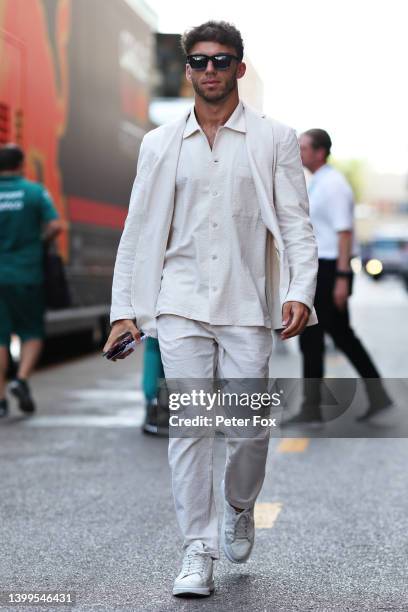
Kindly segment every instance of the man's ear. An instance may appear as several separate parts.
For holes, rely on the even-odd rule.
[[[238,65],[237,70],[237,78],[239,79],[243,77],[245,75],[246,71],[246,64],[243,62],[242,62]]]
[[[189,64],[186,64],[185,71],[186,78],[190,83],[192,82],[191,75],[191,68]]]

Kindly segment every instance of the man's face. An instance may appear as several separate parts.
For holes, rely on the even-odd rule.
[[[242,77],[245,73],[246,67],[244,63],[233,59],[230,66],[227,70],[217,70],[213,65],[212,61],[209,61],[205,70],[199,71],[192,70],[189,64],[186,65],[186,78],[191,82],[196,94],[209,103],[217,103],[225,99],[237,86],[237,79]],[[189,55],[202,54],[210,56],[226,53],[233,55],[237,55],[236,50],[232,47],[227,46],[214,42],[198,42],[190,51]]]
[[[312,140],[310,136],[306,134],[302,134],[299,139],[299,143],[302,162],[303,166],[310,171],[313,172],[325,163],[325,152],[323,148],[319,149],[314,149],[312,145]]]
[[[303,166],[310,171],[314,170],[316,152],[313,148],[311,142],[311,137],[307,135],[302,134],[299,139],[299,143],[302,162]]]

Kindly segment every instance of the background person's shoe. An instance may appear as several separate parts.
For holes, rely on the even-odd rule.
[[[1,399],[0,402],[0,418],[5,417],[7,416],[9,411],[8,408],[8,404],[7,399]]]
[[[173,595],[178,596],[186,596],[190,595],[201,596],[209,596],[214,589],[213,572],[213,560],[210,553],[206,551],[203,542],[199,541],[194,541],[187,548],[184,555],[182,569],[174,582]]]
[[[392,400],[389,398],[385,399],[383,403],[378,403],[371,405],[365,413],[356,418],[356,422],[363,422],[367,421],[373,417],[381,415],[386,414],[395,407],[395,405]]]
[[[11,393],[17,398],[20,410],[25,413],[33,413],[36,408],[33,400],[31,396],[30,390],[28,384],[26,380],[20,379],[17,378],[10,383],[8,388]]]
[[[145,433],[160,436],[169,436],[169,413],[168,406],[163,406],[161,402],[160,403],[156,397],[152,400],[146,402],[145,411],[145,420],[141,430]]]
[[[234,563],[245,563],[251,554],[254,543],[255,535],[254,508],[247,509],[237,512],[224,498],[224,511],[221,532],[221,540],[224,552],[229,560]]]

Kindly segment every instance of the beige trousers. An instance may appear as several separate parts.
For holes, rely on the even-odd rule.
[[[262,327],[212,325],[171,314],[160,314],[157,319],[158,338],[166,379],[185,380],[187,386],[189,379],[205,379],[210,384],[214,377],[225,379],[268,379],[268,365],[272,348],[272,330]],[[218,522],[214,497],[213,474],[213,436],[199,437],[170,437],[168,452],[176,514],[184,540],[184,547],[196,540],[202,540],[214,559],[219,557]],[[269,440],[269,435],[253,439],[232,437],[227,438],[227,457],[224,476],[225,498],[231,505],[241,508],[248,508],[253,506],[263,484]]]

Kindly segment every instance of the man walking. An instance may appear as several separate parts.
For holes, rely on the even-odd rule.
[[[138,339],[140,330],[158,337],[166,379],[213,379],[215,372],[223,378],[267,379],[272,343],[271,328],[280,329],[283,340],[299,334],[307,324],[316,324],[313,302],[317,267],[316,244],[308,214],[308,199],[295,131],[251,110],[239,99],[237,81],[244,76],[243,43],[239,31],[228,23],[210,21],[183,34],[182,42],[186,57],[186,75],[195,90],[195,106],[181,120],[155,129],[143,138],[128,215],[118,251],[113,282],[111,320],[113,327],[104,351],[111,347],[122,333],[129,331]],[[218,523],[214,501],[212,463],[213,437],[205,436],[196,438],[170,437],[169,456],[177,517],[184,539],[184,561],[173,588],[174,595],[209,595],[213,589],[213,560],[219,558]],[[225,496],[222,534],[223,550],[230,561],[240,563],[247,561],[254,543],[254,505],[263,483],[269,438],[257,439],[228,439],[223,491]]]
[[[51,240],[62,230],[61,225],[55,208],[48,192],[42,185],[26,180],[23,176],[24,153],[18,146],[11,144],[0,148],[0,416],[5,416],[9,413],[5,391],[11,333],[15,333],[21,340],[21,356],[16,379],[10,383],[10,391],[17,399],[21,410],[25,413],[34,413],[35,407],[28,384],[28,379],[34,368],[41,353],[44,333],[43,259],[42,239]]]
[[[354,202],[352,190],[342,174],[327,163],[332,144],[329,134],[321,129],[310,129],[300,136],[300,149],[303,164],[313,175],[309,185],[310,214],[317,241],[319,262],[315,302],[315,307],[320,324],[304,330],[300,337],[300,344],[303,357],[304,397],[301,412],[285,424],[318,423],[323,421],[320,412],[321,390],[320,381],[324,374],[324,333],[330,334],[336,345],[347,357],[365,382],[369,401],[369,409],[357,420],[365,420],[377,414],[390,405],[391,401],[384,389],[377,370],[364,347],[350,326],[348,307],[348,299],[352,289],[352,279],[353,275],[350,264],[351,259],[356,253],[354,234]]]

